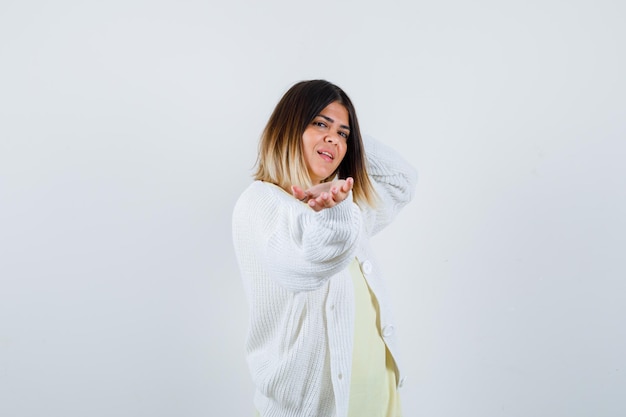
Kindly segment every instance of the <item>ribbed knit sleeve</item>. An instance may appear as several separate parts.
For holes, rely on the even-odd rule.
[[[249,239],[253,239],[253,253],[238,252],[243,256],[252,256],[263,263],[259,266],[282,287],[292,291],[303,291],[317,289],[333,275],[345,269],[354,256],[362,224],[362,214],[351,195],[335,207],[316,212],[278,187],[269,183],[255,182],[242,195],[236,205],[233,219],[234,233],[249,234]]]
[[[366,153],[368,174],[374,185],[380,199],[376,208],[365,208],[365,226],[369,236],[374,235],[391,223],[399,211],[413,198],[417,181],[417,172],[399,153],[370,136],[363,136]]]

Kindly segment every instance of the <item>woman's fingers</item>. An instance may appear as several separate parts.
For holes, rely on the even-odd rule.
[[[347,193],[348,192],[352,189],[354,181],[352,177],[348,177],[342,186],[342,190]]]
[[[345,180],[340,180],[336,181],[331,184],[327,183],[323,184],[327,191],[323,191],[322,184],[311,188],[305,191],[296,186],[292,186],[292,191],[294,196],[302,201],[306,201],[311,208],[315,211],[320,211],[324,209],[333,207],[346,199],[350,191],[353,187],[354,182],[353,178],[349,177]]]
[[[329,208],[335,205],[334,201],[330,195],[330,193],[325,192],[320,194],[317,198],[309,198],[308,205],[316,211],[319,211],[325,208]]]
[[[349,193],[353,186],[353,179],[349,177],[341,182],[336,188],[336,190],[333,194],[333,198],[337,204],[338,203],[344,200],[348,197]]]
[[[308,201],[308,205],[315,211],[318,212],[326,208],[324,204],[320,201],[321,197],[317,197],[319,198],[313,199],[313,198]]]
[[[322,193],[321,193],[318,199],[321,206],[325,207],[323,208],[328,208],[332,206],[333,201],[329,193],[325,192],[324,192]]]
[[[304,192],[308,198],[316,198],[320,196],[322,192],[326,192],[330,190],[330,189],[333,184],[329,183],[323,183],[312,186]]]
[[[292,194],[295,198],[301,201],[306,202],[308,198],[307,192],[303,190],[299,186],[293,185],[292,187],[291,185]]]

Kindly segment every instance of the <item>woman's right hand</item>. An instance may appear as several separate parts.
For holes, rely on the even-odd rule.
[[[332,182],[322,183],[314,186],[306,190],[302,190],[299,186],[292,186],[292,194],[299,200],[308,204],[314,211],[320,211],[324,209],[333,207],[346,199],[353,187],[354,180],[350,177],[344,180],[336,180]]]

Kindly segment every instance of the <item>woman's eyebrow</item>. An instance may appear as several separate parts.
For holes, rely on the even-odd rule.
[[[324,115],[321,114],[318,116],[323,118],[331,124],[335,122],[333,119]],[[350,127],[345,125],[340,125],[341,128],[348,130],[350,130]]]

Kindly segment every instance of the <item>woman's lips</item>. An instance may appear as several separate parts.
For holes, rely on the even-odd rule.
[[[334,158],[333,154],[328,151],[322,150],[320,150],[316,152],[325,160],[330,162],[330,161],[334,160]]]

